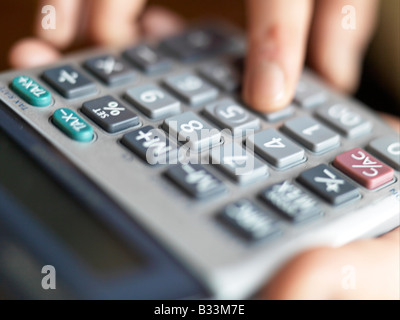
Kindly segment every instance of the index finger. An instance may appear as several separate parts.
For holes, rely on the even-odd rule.
[[[244,83],[243,97],[246,102],[257,111],[264,112],[277,111],[290,103],[304,62],[306,43],[312,11],[312,0],[248,0],[248,34],[249,44]]]

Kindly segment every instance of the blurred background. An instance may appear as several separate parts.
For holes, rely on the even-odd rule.
[[[378,27],[366,57],[361,84],[355,96],[375,109],[400,115],[400,0],[381,0],[380,17]],[[8,64],[8,52],[11,46],[20,38],[32,35],[34,19],[34,13],[37,9],[37,0],[1,0],[0,25],[3,29],[0,45],[0,70],[5,70],[10,68]],[[222,18],[245,29],[245,0],[149,0],[148,4],[156,4],[165,6],[181,15],[189,21],[198,19],[202,17],[211,17]]]

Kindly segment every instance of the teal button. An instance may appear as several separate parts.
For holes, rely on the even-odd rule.
[[[11,86],[14,91],[23,99],[28,103],[34,106],[39,107],[45,107],[51,105],[51,93],[47,90],[41,86],[35,81],[31,78],[27,76],[17,76],[12,82]]]
[[[60,108],[54,112],[53,117],[53,123],[62,131],[67,135],[74,140],[81,142],[90,142],[93,138],[93,128],[87,123],[77,114],[72,110],[65,108]]]

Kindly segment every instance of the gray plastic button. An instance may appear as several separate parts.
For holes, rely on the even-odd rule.
[[[150,47],[146,45],[142,44],[127,50],[124,52],[124,56],[131,62],[144,72],[148,74],[154,74],[158,73],[167,72],[171,68],[172,64],[170,60],[162,55],[157,51]]]
[[[147,116],[153,119],[158,119],[163,118],[174,115],[180,112],[181,108],[181,103],[164,90],[157,86],[152,84],[148,84],[130,89],[126,92],[126,99],[137,107],[141,111]]]
[[[197,105],[204,104],[210,101],[215,99],[218,95],[218,90],[214,87],[209,84],[201,78],[195,75],[190,73],[186,73],[175,76],[168,77],[164,82],[167,87],[182,99],[188,104],[193,105]]]
[[[114,98],[111,96],[107,96],[92,100],[84,103],[82,108],[82,112],[107,132],[112,133],[118,132],[125,129],[139,125],[140,121],[137,115]]]
[[[400,141],[399,137],[385,136],[374,140],[369,144],[369,147],[373,153],[375,153],[377,157],[381,159],[389,165],[396,169],[396,170],[400,170]]]
[[[370,132],[372,127],[371,123],[363,118],[360,114],[354,111],[349,107],[343,104],[335,104],[327,108],[323,108],[317,111],[317,116],[328,123],[330,125],[342,135],[348,138],[353,138],[361,136]]]
[[[339,205],[357,198],[360,196],[359,190],[352,184],[341,174],[336,170],[323,164],[306,171],[301,174],[298,179],[301,183],[332,205]]]
[[[300,222],[323,215],[318,202],[298,187],[289,181],[285,181],[285,182],[271,186],[262,192],[261,197],[269,204],[276,208],[289,219],[294,222]]]
[[[167,172],[167,176],[171,179],[178,185],[186,192],[193,197],[199,199],[211,198],[225,192],[226,188],[224,184],[217,178],[211,173],[202,166],[203,165],[196,164],[179,164],[171,167]]]
[[[105,55],[87,60],[84,64],[85,67],[98,78],[106,84],[110,86],[114,86],[126,83],[135,80],[139,75],[131,68],[122,59],[115,57],[111,55]]]
[[[193,112],[188,112],[168,118],[164,122],[164,128],[168,133],[170,135],[176,138],[181,142],[187,142],[189,148],[195,151],[199,151],[206,148],[209,148],[219,143],[221,139],[221,135],[220,131],[210,125]]]
[[[211,150],[210,157],[211,163],[217,165],[235,181],[241,184],[249,184],[264,178],[267,178],[268,174],[268,167],[241,146],[241,145],[235,143],[233,144],[225,144],[218,148],[214,148]]]
[[[65,98],[72,99],[88,95],[96,92],[96,87],[95,83],[90,80],[83,75],[78,71],[68,64],[64,66],[55,68],[47,70],[43,73],[43,79],[47,82]]]
[[[226,224],[248,241],[258,241],[280,234],[280,229],[278,221],[257,205],[249,200],[244,199],[226,206],[218,217],[221,222]]]
[[[234,136],[240,136],[244,134],[246,130],[255,130],[259,129],[260,125],[260,120],[238,103],[231,99],[225,99],[206,106],[203,112],[221,127],[229,129]]]
[[[292,119],[284,123],[282,129],[283,131],[288,134],[296,140],[312,151],[318,153],[326,152],[334,148],[339,146],[340,142],[340,136],[336,133],[324,125],[312,118],[307,116]]]
[[[168,139],[163,131],[150,126],[144,127],[129,133],[123,136],[121,143],[137,154],[149,164],[153,165],[160,164],[177,164],[178,156],[178,151],[177,146]]]
[[[256,153],[276,167],[281,168],[291,167],[303,161],[304,159],[304,150],[291,141],[281,133],[274,129],[269,129],[253,135],[249,136],[246,143],[247,147],[255,150]]]

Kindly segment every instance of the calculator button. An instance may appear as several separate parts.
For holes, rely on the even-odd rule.
[[[358,113],[354,111],[349,107],[343,104],[335,104],[329,107],[321,109],[317,111],[317,116],[328,123],[330,125],[342,135],[348,138],[353,138],[361,136],[366,134],[370,132],[372,127],[371,123],[365,119]]]
[[[400,170],[400,142],[399,137],[396,138],[392,136],[386,136],[373,140],[369,145],[369,147],[374,154],[385,162],[389,165],[397,170]]]
[[[182,114],[168,118],[164,122],[164,129],[172,136],[176,138],[181,142],[186,142],[190,149],[197,151],[207,148],[210,148],[215,145],[220,143],[221,137],[220,131],[210,125],[194,113],[192,112],[187,112]]]
[[[188,104],[192,105],[196,105],[203,104],[215,99],[218,95],[218,90],[210,85],[205,81],[201,78],[193,74],[188,73],[175,76],[168,77],[165,81],[165,85]]]
[[[203,112],[221,127],[229,129],[234,136],[240,136],[244,134],[246,130],[256,130],[260,128],[260,120],[238,103],[231,99],[225,99],[220,101],[206,106]]]
[[[200,67],[199,72],[202,76],[215,85],[221,89],[230,92],[232,92],[239,88],[240,84],[240,77],[238,72],[232,67],[226,64],[218,63],[214,63],[212,64],[208,64]]]
[[[152,48],[147,45],[142,44],[127,50],[124,53],[124,57],[134,64],[145,73],[150,74],[154,74],[158,73],[167,72],[172,66],[171,62],[168,58],[164,57],[161,53]]]
[[[261,114],[260,115],[268,121],[271,122],[276,122],[289,117],[293,115],[295,110],[294,105],[290,105],[281,110],[269,113],[265,113]]]
[[[129,133],[123,136],[121,143],[140,156],[143,160],[152,165],[161,164],[177,164],[178,156],[178,151],[177,146],[168,139],[163,131],[150,126],[144,127]]]
[[[217,217],[220,222],[225,224],[248,241],[258,241],[275,236],[281,233],[279,222],[267,212],[259,206],[248,200],[244,199],[226,206]]]
[[[182,34],[165,39],[161,44],[162,49],[166,50],[170,54],[181,61],[186,62],[190,62],[209,57],[223,52],[227,50],[230,44],[229,39],[221,31],[211,27],[205,28],[194,28]]]
[[[221,194],[225,192],[226,188],[224,184],[216,177],[201,165],[197,164],[189,164],[178,164],[174,166],[170,167],[166,174],[171,179],[184,191],[193,197],[199,199],[204,199],[213,197]]]
[[[285,181],[285,182],[278,184],[272,186],[263,191],[261,195],[262,199],[285,215],[285,217],[294,222],[300,222],[314,218],[322,215],[321,209],[317,201],[298,187],[289,181]]]
[[[150,84],[130,89],[126,92],[126,99],[134,105],[147,116],[153,119],[159,119],[174,115],[181,112],[181,103],[164,90],[159,87],[155,85]]]
[[[110,133],[114,133],[132,127],[139,125],[140,121],[137,115],[111,96],[107,96],[92,100],[84,103],[82,108],[82,112],[92,120],[104,130]]]
[[[115,57],[111,55],[106,55],[94,58],[87,60],[84,64],[85,67],[98,78],[106,84],[110,86],[114,86],[126,83],[127,82],[134,81],[138,77],[137,73],[126,64],[122,59]]]
[[[285,123],[282,128],[283,131],[312,151],[318,153],[326,152],[334,148],[339,146],[340,142],[340,136],[329,128],[310,117],[305,116],[290,120]]]
[[[307,108],[312,108],[322,104],[327,100],[327,96],[325,92],[320,87],[309,81],[302,79],[300,79],[296,88],[294,101],[302,107]]]
[[[281,133],[274,129],[269,129],[250,136],[249,136],[246,142],[246,146],[251,149],[252,149],[264,159],[273,165],[278,168],[285,168],[293,166],[305,160],[305,154],[304,150],[291,141]]]
[[[264,178],[267,178],[268,174],[268,167],[240,145],[235,143],[233,144],[225,144],[218,148],[214,148],[211,150],[210,157],[211,163],[219,167],[235,181],[240,184],[249,184]]]
[[[93,138],[93,128],[87,123],[77,114],[72,110],[65,108],[60,108],[53,113],[52,122],[62,131],[72,139],[81,142],[90,142]]]
[[[34,106],[39,107],[45,107],[50,105],[52,101],[52,97],[50,92],[44,88],[31,78],[27,76],[19,76],[14,78],[12,82],[11,87],[20,97],[28,103]]]
[[[358,189],[338,172],[324,164],[323,164],[306,171],[301,174],[298,179],[301,183],[332,205],[339,205],[358,198],[360,194]]]
[[[355,148],[337,156],[333,162],[334,166],[359,183],[368,189],[375,189],[391,181],[394,176],[394,170],[388,166],[381,162],[361,148]]]
[[[71,99],[89,95],[95,93],[97,89],[95,83],[90,80],[83,75],[78,71],[71,66],[67,65],[65,66],[59,67],[47,70],[43,74],[43,78],[56,90],[63,96],[66,98]]]

